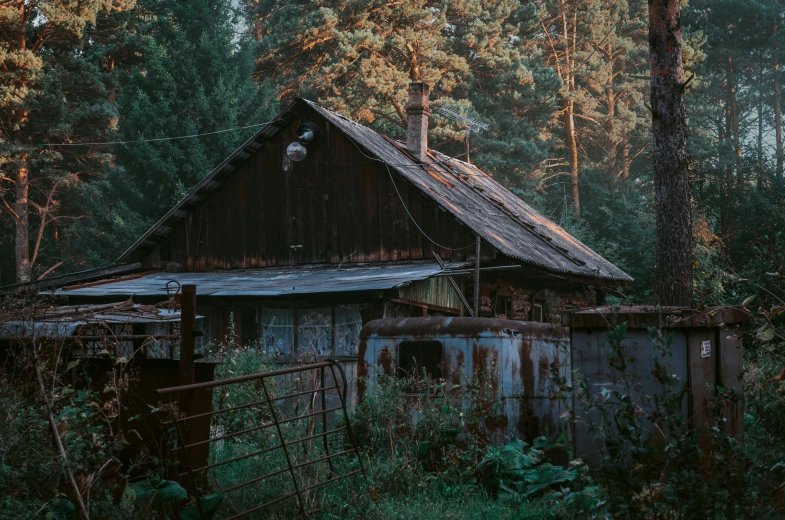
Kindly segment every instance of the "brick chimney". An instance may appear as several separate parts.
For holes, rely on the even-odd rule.
[[[428,119],[431,113],[428,100],[429,96],[429,87],[424,82],[414,82],[409,84],[408,97],[408,104],[406,108],[407,116],[407,124],[406,145],[410,152],[421,162],[427,162],[428,136]]]

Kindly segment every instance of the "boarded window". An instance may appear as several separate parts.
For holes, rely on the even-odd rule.
[[[425,373],[426,377],[433,379],[440,378],[442,374],[443,347],[440,341],[405,341],[400,343],[398,355],[398,377],[404,378],[413,376],[420,377]]]

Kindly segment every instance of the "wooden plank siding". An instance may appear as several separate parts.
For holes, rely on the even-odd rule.
[[[446,260],[458,256],[473,255],[473,247],[459,251],[448,250],[474,244],[474,235],[469,229],[394,172],[395,188],[384,164],[368,157],[344,133],[339,131],[315,111],[303,104],[290,124],[272,140],[266,143],[188,216],[174,227],[169,237],[170,259],[189,271],[205,271],[323,263],[355,263],[417,259],[432,259],[432,251],[436,251]],[[283,172],[282,163],[287,145],[296,140],[296,127],[305,120],[316,123],[320,131],[305,160],[294,164],[290,172]],[[424,237],[411,220],[407,208],[422,229],[443,247],[437,247]],[[492,259],[496,251],[486,246],[482,256]]]

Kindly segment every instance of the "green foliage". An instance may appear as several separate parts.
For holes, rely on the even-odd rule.
[[[518,176],[544,158],[544,150],[536,144],[554,103],[547,93],[559,87],[559,80],[552,69],[544,66],[533,40],[541,19],[539,9],[534,3],[512,0],[490,3],[475,1],[403,2],[313,0],[296,4],[273,1],[250,2],[260,18],[259,29],[264,34],[257,71],[260,77],[273,79],[284,97],[303,95],[367,124],[373,124],[393,136],[401,136],[406,127],[405,113],[408,85],[412,77],[421,78],[432,87],[434,115],[430,123],[430,134],[435,147],[447,153],[465,157],[466,130],[461,126],[438,114],[438,108],[444,106],[487,122],[495,135],[505,131],[504,138],[489,140],[474,134],[470,145],[484,149],[480,160],[483,167],[516,185]]]
[[[161,479],[155,479],[149,482],[145,481],[132,484],[133,490],[134,503],[142,508],[142,510],[153,509],[183,501],[187,498],[187,492],[177,482]]]
[[[216,493],[200,498],[200,503],[191,505],[181,509],[179,514],[180,520],[209,520],[215,515],[224,499],[224,495],[220,493]]]
[[[200,0],[187,3],[141,0],[135,14],[135,32],[128,44],[134,55],[134,63],[121,79],[123,85],[116,102],[121,115],[117,137],[121,140],[133,140],[197,134],[261,123],[269,119],[274,108],[269,91],[252,80],[256,43],[245,36],[235,38],[235,29],[243,23],[229,3],[215,0]],[[126,144],[116,149],[118,166],[124,175],[113,175],[111,198],[124,201],[130,209],[149,222],[162,214],[241,143],[256,131],[256,127],[198,138]]]
[[[563,485],[574,480],[578,471],[574,468],[568,469],[557,467],[542,461],[544,452],[535,448],[530,448],[528,444],[518,439],[513,439],[506,445],[500,448],[490,447],[477,466],[478,478],[491,491],[521,494],[528,497],[558,484]],[[540,439],[541,443],[547,444],[547,439]]]
[[[12,248],[2,248],[7,252],[25,246],[28,250],[25,262],[16,267],[17,280],[22,281],[30,278],[37,262],[40,272],[67,256],[56,241],[59,234],[67,234],[69,224],[86,216],[79,188],[91,193],[90,182],[107,168],[111,158],[107,150],[94,146],[72,147],[45,146],[51,144],[100,141],[108,137],[117,125],[118,113],[109,99],[113,84],[107,65],[109,49],[101,43],[122,29],[121,20],[124,12],[133,7],[133,0],[110,2],[91,0],[83,2],[42,1],[0,6],[0,29],[5,36],[0,43],[0,58],[5,65],[0,76],[0,111],[3,115],[3,123],[0,127],[0,195],[3,199],[4,217],[10,219],[17,232]]]
[[[775,509],[761,499],[761,493],[767,486],[761,472],[750,471],[752,465],[738,439],[725,433],[723,411],[730,402],[739,405],[743,396],[720,387],[713,389],[714,423],[701,430],[694,430],[685,408],[687,386],[667,366],[674,337],[652,329],[652,371],[662,388],[652,394],[646,393],[627,369],[631,356],[624,323],[607,333],[605,340],[609,350],[606,370],[612,384],[599,387],[584,378],[577,378],[576,397],[582,408],[581,416],[576,418],[597,439],[601,460],[593,478],[607,490],[600,509],[589,491],[566,494],[562,497],[566,507],[581,516],[607,512],[612,518],[759,518],[775,514]],[[756,451],[749,443],[745,449]]]
[[[58,498],[54,500],[50,506],[49,511],[47,514],[47,520],[76,520],[76,510],[74,505],[70,500]]]

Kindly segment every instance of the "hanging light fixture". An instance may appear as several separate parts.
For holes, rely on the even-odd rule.
[[[318,133],[318,128],[313,122],[308,122],[299,125],[297,129],[297,141],[293,142],[287,147],[286,154],[287,158],[293,162],[300,162],[306,158],[308,151],[308,147],[312,145],[316,142]],[[284,168],[287,172],[288,168]]]
[[[287,147],[286,154],[289,159],[294,162],[298,162],[304,160],[307,154],[307,148],[299,142],[293,142]]]
[[[298,140],[302,145],[307,146],[313,144],[316,140],[318,132],[318,128],[315,124],[311,122],[307,122],[299,125],[297,129]]]

